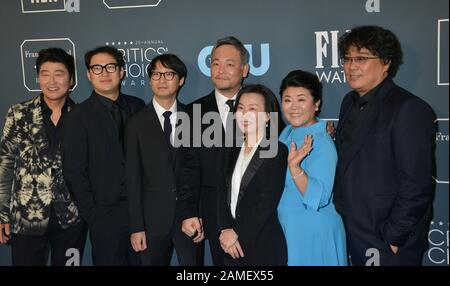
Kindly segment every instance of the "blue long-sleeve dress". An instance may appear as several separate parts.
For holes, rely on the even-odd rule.
[[[287,145],[289,149],[293,140],[298,148],[303,144],[305,135],[312,135],[313,139],[312,145],[313,149],[308,156],[304,158],[300,166],[308,176],[308,181],[306,192],[302,195],[295,184],[288,169],[285,186],[278,208],[279,219],[285,235],[288,248],[288,265],[347,265],[347,257],[345,231],[341,217],[336,211],[332,199],[332,192],[337,160],[337,155],[334,143],[326,131],[326,123],[319,120],[317,123],[306,127],[294,128],[290,125],[285,128],[280,136],[280,141]]]

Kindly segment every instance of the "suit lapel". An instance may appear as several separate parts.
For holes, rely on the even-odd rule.
[[[172,148],[173,154],[173,158],[174,162],[177,162],[178,157],[179,153],[179,148]],[[186,112],[184,105],[182,104],[177,100],[177,112]],[[180,119],[177,114],[176,118],[175,129],[174,131],[176,136],[177,132],[176,132],[181,123]]]
[[[258,148],[255,153],[250,162],[242,178],[240,186],[239,192],[236,209],[238,208],[240,202],[246,191],[249,184],[252,180],[257,172],[261,167],[265,161],[265,160],[261,158],[259,153],[260,153],[261,148],[259,145]]]
[[[45,130],[41,102],[41,96],[37,96],[33,101],[30,114],[31,114],[30,131],[33,136],[30,136],[30,140],[34,143],[32,145],[36,147],[36,150],[40,158],[47,158],[48,154],[49,146],[48,138]]]
[[[230,151],[228,159],[228,166],[226,176],[227,180],[226,178],[227,202],[228,206],[232,205],[231,204],[232,181],[232,179],[233,174],[239,155],[241,148],[229,148]]]
[[[212,91],[205,99],[204,108],[205,108],[204,112],[202,112],[203,114],[207,112],[219,112],[215,95],[215,91]]]
[[[336,132],[338,134],[338,138],[339,138],[342,131],[342,129],[344,125],[347,120],[353,105],[351,100],[348,101],[350,102],[346,108],[342,117],[339,121],[339,123]],[[340,145],[341,142],[339,142]],[[338,140],[340,141],[342,140]]]
[[[219,115],[219,119],[220,117],[220,113],[218,108],[217,99],[216,101],[215,91],[212,91],[207,97],[205,100],[205,107],[206,107],[204,111],[202,111],[202,114],[204,114],[208,112],[214,112]],[[225,130],[223,126],[223,124],[221,121],[222,138],[224,139],[225,137]]]

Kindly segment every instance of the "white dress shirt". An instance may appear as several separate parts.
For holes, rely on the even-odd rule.
[[[216,89],[215,92],[215,96],[217,104],[218,109],[220,114],[220,117],[224,128],[226,131],[226,123],[228,114],[230,111],[230,110],[229,106],[225,103],[229,100],[236,100],[237,96],[237,94],[236,93],[233,97],[229,98],[223,95]]]
[[[244,143],[241,148],[232,176],[231,197],[231,203],[230,207],[233,218],[235,218],[236,209],[240,188],[241,182],[247,168],[257,149],[259,145],[262,140],[262,137],[253,148],[249,154],[245,156],[245,148]]]
[[[170,119],[170,123],[172,127],[171,136],[170,135],[171,140],[171,144],[173,145],[175,132],[176,118],[177,106],[177,102],[176,100],[170,108],[171,109],[167,110],[160,105],[155,99],[153,96],[152,102],[157,115],[161,125],[162,130],[164,131],[164,118],[163,113],[167,111],[171,111],[172,113],[169,118]]]

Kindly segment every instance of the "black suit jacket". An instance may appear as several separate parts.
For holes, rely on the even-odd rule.
[[[177,181],[179,170],[179,148],[174,148],[168,144],[152,102],[142,110],[133,116],[128,122],[126,134],[127,157],[126,164],[126,181],[128,200],[131,233],[145,231],[151,235],[167,235],[171,231],[175,216]],[[185,112],[185,107],[178,101],[177,106],[177,112]]]
[[[81,216],[91,225],[95,220],[96,216],[103,216],[120,200],[120,196],[125,193],[125,157],[120,143],[118,139],[118,134],[109,112],[102,104],[97,96],[94,94],[75,108],[66,119],[63,137],[63,159],[64,175],[70,189],[74,194],[79,206]],[[130,115],[141,109],[145,104],[141,99],[123,94],[120,94],[124,101]]]
[[[244,251],[244,265],[287,265],[287,249],[284,235],[278,219],[277,208],[284,189],[287,166],[288,151],[286,146],[278,141],[278,152],[275,158],[260,158],[260,152],[265,149],[259,146],[247,168],[242,179],[234,219],[231,214],[230,206],[231,202],[231,185],[233,172],[240,152],[240,148],[233,148],[222,151],[223,156],[222,160],[225,172],[219,181],[218,204],[218,231],[232,227],[238,235],[238,239]]]
[[[217,173],[220,166],[217,162],[219,157],[219,153],[222,147],[206,147],[202,143],[200,147],[183,148],[182,153],[182,170],[180,179],[181,185],[178,194],[179,198],[178,203],[184,219],[192,217],[205,217],[215,224],[216,219],[215,212],[215,207],[217,199]],[[194,105],[201,106],[201,119],[207,112],[214,112],[219,114],[214,90],[210,94],[190,104],[187,109],[191,119],[192,129],[199,127],[193,115]],[[201,124],[201,135],[206,129],[211,128],[212,122],[209,124]],[[220,131],[216,129],[216,131],[220,132],[223,139],[226,135],[221,121],[219,121],[220,125]],[[191,136],[194,137],[193,131]],[[192,138],[191,144],[194,143]],[[199,201],[200,203],[200,211],[199,208]]]
[[[382,248],[392,244],[404,249],[422,249],[426,244],[426,236],[431,214],[434,183],[432,178],[434,166],[434,127],[435,117],[431,108],[423,100],[394,84],[391,78],[387,78],[381,84],[373,98],[373,105],[359,129],[354,135],[352,149],[342,154],[342,128],[352,107],[352,91],[345,97],[341,107],[336,142],[339,157],[334,188],[334,199],[336,207],[346,221],[348,235],[352,238],[364,240],[367,247]]]

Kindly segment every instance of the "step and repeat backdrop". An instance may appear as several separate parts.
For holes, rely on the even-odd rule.
[[[433,108],[438,118],[439,129],[436,135],[436,191],[434,205],[434,215],[429,234],[429,248],[425,254],[423,264],[449,266],[449,120],[449,0],[443,0],[313,0],[207,0],[4,0],[0,5],[1,72],[0,83],[0,123],[2,129],[7,109],[13,104],[35,97],[40,92],[34,65],[39,50],[48,47],[62,47],[76,58],[76,84],[70,96],[77,102],[85,100],[90,94],[91,90],[83,60],[85,52],[97,46],[108,45],[115,46],[123,52],[127,60],[125,77],[122,83],[123,92],[137,96],[149,102],[151,97],[146,68],[155,56],[166,53],[176,53],[188,66],[187,82],[181,91],[179,100],[188,103],[210,92],[213,88],[209,76],[209,58],[212,47],[217,39],[233,34],[242,41],[250,53],[250,75],[245,82],[266,84],[277,94],[281,79],[291,70],[304,69],[317,74],[324,86],[324,101],[321,117],[330,120],[337,120],[341,101],[349,90],[337,52],[338,38],[346,31],[357,25],[374,24],[390,29],[399,37],[404,53],[404,62],[395,80],[400,85],[427,101]],[[0,246],[0,265],[10,265],[10,249],[6,246]],[[85,265],[91,265],[90,246],[88,241],[84,261]],[[206,263],[211,264],[210,255],[206,252]]]

